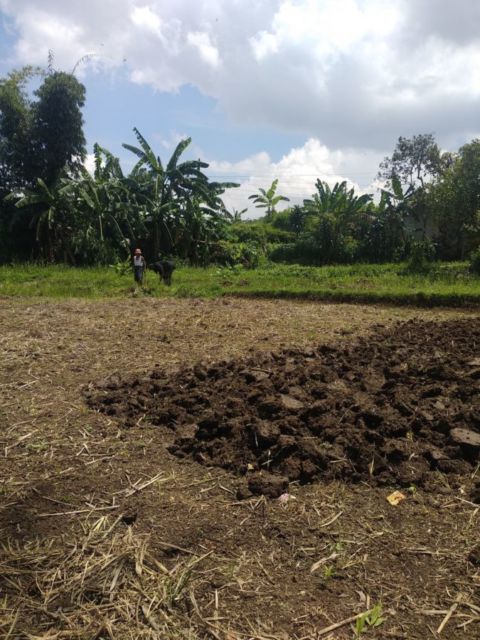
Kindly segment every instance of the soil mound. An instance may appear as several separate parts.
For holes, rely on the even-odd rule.
[[[190,456],[201,464],[219,466],[240,474],[249,474],[251,490],[264,485],[271,488],[271,473],[287,480],[308,483],[322,478],[422,486],[435,470],[450,474],[470,473],[480,457],[480,318],[437,323],[414,320],[385,327],[379,326],[369,335],[351,343],[304,350],[287,349],[279,353],[259,354],[247,360],[223,362],[206,366],[199,364],[170,376],[157,367],[149,376],[126,381],[112,380],[85,393],[90,406],[133,426],[141,417],[153,424],[175,430],[175,440],[169,450],[177,456]],[[264,480],[251,480],[260,471]],[[283,490],[285,483],[283,479],[275,484]]]

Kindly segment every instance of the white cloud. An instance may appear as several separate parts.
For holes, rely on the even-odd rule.
[[[168,150],[173,152],[174,148],[183,140],[184,140],[190,136],[185,133],[180,133],[177,131],[173,130],[166,136],[157,133],[153,135],[154,140],[160,143],[164,149]]]
[[[278,41],[275,35],[262,30],[260,33],[250,39],[250,43],[252,47],[254,55],[257,61],[260,61],[268,55],[273,54],[278,52]]]
[[[148,6],[142,7],[137,6],[133,8],[130,17],[133,24],[140,29],[154,34],[165,44],[165,38],[162,29],[162,22],[159,16]]]
[[[240,187],[226,191],[224,198],[227,208],[241,210],[249,206],[247,217],[252,218],[262,216],[264,212],[255,208],[248,200],[248,196],[257,192],[260,187],[266,189],[270,186],[274,179],[279,179],[277,193],[289,197],[290,201],[279,203],[279,210],[295,204],[300,204],[314,193],[316,180],[321,179],[331,186],[344,180],[359,193],[371,193],[375,192],[374,179],[380,158],[379,154],[349,150],[332,152],[317,139],[311,138],[301,147],[293,148],[277,162],[273,162],[266,152],[259,153],[234,163],[226,162],[210,161],[209,174],[217,180],[240,182]],[[359,179],[354,182],[347,176],[355,176]]]
[[[0,8],[14,20],[19,35],[14,52],[18,63],[46,63],[48,49],[53,49],[59,67],[70,69],[81,56],[96,51],[103,67],[127,65],[132,82],[150,85],[161,91],[177,91],[183,84],[194,84],[204,93],[217,99],[224,111],[236,121],[298,132],[321,140],[331,148],[392,149],[397,136],[434,131],[444,146],[457,146],[466,139],[466,133],[476,129],[480,110],[480,4],[472,0],[283,0],[113,0],[70,2],[55,0],[0,0]]]
[[[187,42],[197,49],[202,59],[214,68],[219,66],[220,62],[219,53],[217,49],[211,43],[208,33],[202,32],[189,32],[187,35]]]
[[[94,174],[95,168],[95,156],[93,153],[89,153],[88,155],[87,153],[84,163],[84,165],[88,172],[92,175]]]

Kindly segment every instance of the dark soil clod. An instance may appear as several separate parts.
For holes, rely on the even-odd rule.
[[[278,353],[257,355],[247,360],[224,362],[207,368],[199,364],[168,377],[158,369],[143,380],[111,381],[85,393],[91,407],[114,416],[128,426],[135,426],[142,415],[153,424],[174,428],[177,437],[169,449],[174,455],[187,456],[203,464],[223,467],[243,476],[249,470],[263,472],[250,477],[248,487],[252,494],[281,495],[289,480],[304,483],[336,478],[354,482],[365,480],[376,484],[425,485],[431,473],[465,474],[473,470],[480,457],[480,380],[471,369],[480,343],[480,319],[473,318],[440,323],[411,320],[388,328],[380,327],[353,343],[305,350],[287,349]]]
[[[271,498],[277,498],[285,492],[288,486],[288,479],[282,476],[275,475],[267,472],[259,472],[261,473],[252,474],[248,480],[248,490],[254,495],[264,495]]]

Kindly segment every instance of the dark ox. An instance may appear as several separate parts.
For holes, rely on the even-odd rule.
[[[175,263],[171,261],[165,260],[160,260],[150,265],[150,268],[159,275],[160,279],[167,285],[170,286],[171,284],[173,271],[175,270]]]

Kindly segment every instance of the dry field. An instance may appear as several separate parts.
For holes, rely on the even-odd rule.
[[[350,346],[359,335],[368,335],[374,325],[415,318],[438,321],[480,317],[471,312],[403,309],[280,301],[216,300],[137,300],[48,302],[6,298],[0,301],[0,636],[10,639],[178,639],[257,640],[385,638],[400,639],[440,638],[473,640],[480,636],[480,551],[478,547],[480,507],[475,496],[478,468],[462,468],[460,474],[435,473],[425,487],[370,482],[368,478],[292,481],[283,500],[257,495],[237,500],[243,480],[235,471],[199,463],[190,456],[178,457],[168,451],[176,436],[171,426],[155,426],[145,410],[126,426],[121,416],[95,411],[85,403],[86,394],[111,375],[118,381],[128,380],[132,388],[158,366],[172,375],[184,366],[199,363],[206,369],[217,363],[290,348],[306,349],[322,344]],[[386,497],[399,487],[407,498],[397,506],[390,505]],[[472,343],[472,359],[479,356],[480,346]],[[222,397],[221,385],[216,384],[214,400]]]

